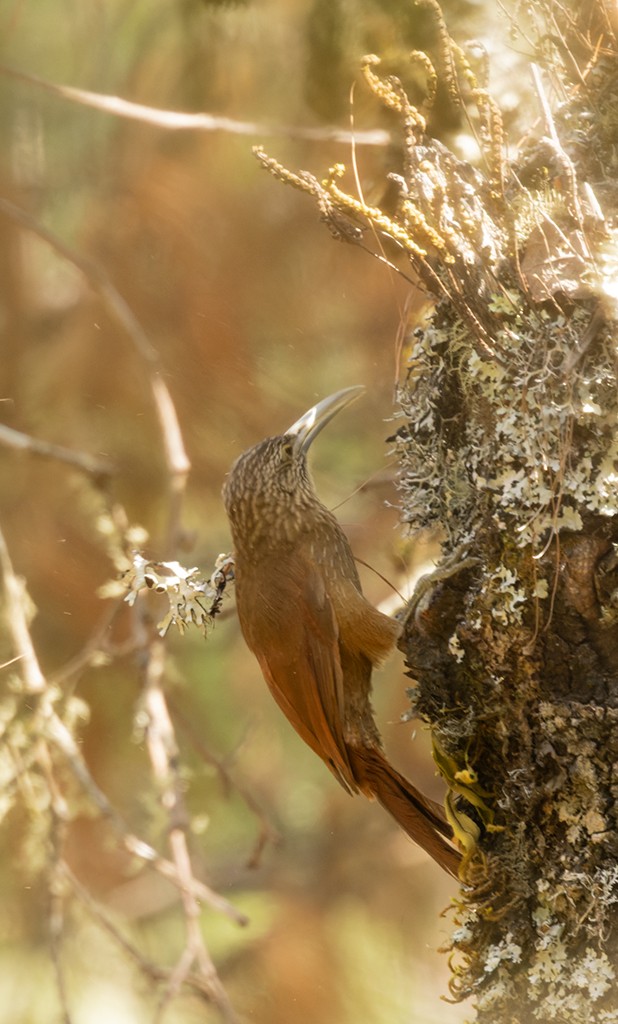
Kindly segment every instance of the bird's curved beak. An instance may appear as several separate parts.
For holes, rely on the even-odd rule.
[[[317,403],[295,422],[291,427],[286,430],[284,434],[295,437],[294,448],[296,454],[305,454],[315,438],[318,434],[336,414],[361,395],[366,389],[362,386],[353,386],[341,390]]]

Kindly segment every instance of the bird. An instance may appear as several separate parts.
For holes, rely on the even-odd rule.
[[[273,697],[300,737],[325,763],[346,791],[376,799],[420,847],[455,878],[461,858],[452,841],[452,832],[441,805],[425,796],[390,764],[385,754],[371,703],[372,672],[391,652],[401,632],[401,625],[375,608],[363,595],[356,564],[347,536],[333,513],[319,500],[309,473],[307,455],[312,442],[335,415],[363,393],[365,387],[353,385],[319,401],[282,434],[266,438],[238,456],[223,486],[223,499],[233,538],[237,613],[244,639],[256,658]]]

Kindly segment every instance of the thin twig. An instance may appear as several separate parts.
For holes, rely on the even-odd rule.
[[[180,877],[175,865],[161,855],[148,843],[133,834],[93,778],[84,760],[79,746],[68,728],[55,711],[49,688],[42,672],[32,643],[24,607],[24,590],[14,572],[1,528],[0,531],[0,559],[6,596],[6,615],[13,642],[20,656],[26,692],[41,696],[39,712],[44,723],[45,739],[55,745],[64,756],[66,763],[87,795],[110,824],[126,848],[131,854],[148,863],[160,874],[182,891],[186,881]],[[225,914],[241,926],[248,923],[247,917],[204,883],[192,877],[189,884],[192,895]]]
[[[59,787],[54,773],[52,760],[47,743],[42,738],[37,745],[38,763],[44,774],[50,796],[51,826],[50,830],[51,844],[51,855],[48,871],[48,886],[49,902],[48,923],[50,947],[62,1017],[62,1024],[72,1024],[72,1016],[70,1010],[66,978],[62,954],[65,920],[65,899],[64,886],[60,877],[59,867],[62,861],[69,815],[66,801]]]
[[[23,582],[15,575],[2,529],[0,527],[0,560],[6,596],[6,615],[15,648],[20,660],[26,692],[33,694],[42,694],[46,687],[46,681],[39,665],[32,641],[24,608],[25,588]]]
[[[24,583],[15,575],[3,532],[0,527],[0,562],[6,598],[5,610],[9,628],[22,668],[25,690],[30,694],[37,695],[49,705],[46,681],[39,665],[30,634],[26,611],[27,602]],[[60,956],[63,921],[61,898],[50,885],[50,902],[49,931],[52,959],[54,966],[58,993],[61,1005],[64,1024],[71,1024],[64,976]],[[36,747],[36,758],[44,774],[51,775],[51,759],[46,741],[41,737]],[[52,812],[56,825],[60,825],[65,809],[64,802],[57,790],[55,781],[50,787]],[[56,836],[55,853],[61,840]]]
[[[165,451],[168,469],[172,477],[185,475],[191,466],[182,441],[182,437],[174,405],[165,382],[158,372],[159,356],[137,318],[102,267],[94,261],[76,251],[25,211],[4,198],[0,198],[0,211],[38,236],[69,262],[79,269],[100,296],[112,317],[123,329],[148,367],[150,383],[154,402],[165,442]]]
[[[40,440],[0,423],[0,443],[17,450],[25,451],[33,455],[63,462],[76,468],[96,478],[103,479],[109,478],[115,471],[111,462],[107,459],[72,449],[50,442]]]
[[[145,975],[155,981],[168,981],[172,972],[170,968],[163,967],[145,957],[141,951],[129,940],[106,913],[103,908],[93,897],[89,890],[80,882],[66,862],[62,862],[59,867],[63,875],[72,887],[77,898],[94,919],[131,958]],[[189,972],[186,977],[185,983],[199,994],[211,1001],[211,993],[207,988],[203,979],[194,972]]]
[[[178,418],[170,393],[160,376],[155,375],[150,379],[162,435],[168,473],[169,505],[168,521],[164,549],[167,555],[174,555],[180,539],[182,506],[191,465],[185,449]]]
[[[255,816],[260,826],[259,833],[247,863],[247,867],[252,869],[258,867],[265,847],[269,843],[274,846],[280,843],[281,836],[265,815],[259,803],[248,788],[239,783],[233,776],[224,760],[215,756],[204,741],[188,716],[181,711],[172,700],[168,700],[176,720],[194,748],[202,759],[214,767],[221,781],[228,792],[232,790],[238,794],[248,808]]]
[[[59,668],[47,676],[51,686],[65,686],[85,669],[91,665],[97,654],[108,656],[131,653],[134,649],[134,642],[130,639],[119,652],[106,638],[112,624],[120,611],[127,608],[124,597],[121,597],[105,609],[98,623],[81,649]]]
[[[17,655],[13,657],[0,664],[0,670],[4,669],[22,660],[22,655]]]
[[[192,113],[164,110],[128,101],[118,97],[49,82],[39,77],[1,64],[0,73],[43,89],[64,99],[120,117],[135,120],[168,130],[189,130],[207,132],[220,131],[228,134],[290,138],[339,143],[349,146],[353,140],[356,145],[385,146],[391,142],[391,133],[376,129],[352,133],[334,126],[319,127],[308,127],[289,125],[268,125],[263,123],[239,121],[231,118],[203,113]]]
[[[154,778],[170,822],[169,837],[171,859],[162,856],[148,843],[134,835],[93,778],[72,733],[57,712],[55,693],[42,674],[31,640],[24,608],[24,593],[14,573],[5,543],[0,533],[0,558],[7,594],[7,612],[17,653],[22,657],[27,692],[39,695],[37,711],[41,728],[40,749],[51,766],[50,748],[59,753],[81,788],[106,819],[124,847],[178,887],[184,913],[187,942],[174,968],[164,974],[166,983],[159,1006],[157,1020],[186,983],[198,988],[216,1006],[227,1024],[237,1024],[238,1019],[205,944],[200,927],[201,901],[244,925],[248,919],[223,898],[194,876],[186,836],[187,819],[178,765],[178,750],[162,684],[166,656],[162,642],[149,635],[138,646],[145,659],[145,704],[149,719],[147,738]],[[100,297],[112,318],[119,324],[133,344],[146,369],[161,432],[169,483],[169,518],[165,547],[173,551],[180,537],[180,516],[190,466],[172,396],[160,372],[160,359],[141,324],[104,269],[94,261],[77,252],[23,210],[0,197],[0,211],[35,234],[81,272]],[[59,951],[64,906],[56,901],[52,903],[50,925],[59,991],[66,1023],[70,1022]],[[65,97],[130,117],[145,111],[111,98],[50,87]],[[9,432],[4,443],[51,457],[55,455],[76,464],[75,454],[55,446],[38,444],[26,435]],[[77,660],[80,666],[86,663],[103,638],[100,628]],[[82,470],[88,464],[77,458]],[[39,81],[35,83],[47,88],[49,84]],[[134,643],[140,639],[134,629]]]
[[[103,268],[94,261],[77,252],[23,209],[4,198],[0,198],[0,210],[12,219],[34,233],[79,270],[101,296],[108,310],[129,336],[141,357],[147,362],[154,366],[158,365],[159,358],[146,333],[128,305],[117,290]]]
[[[211,958],[200,928],[200,909],[193,890],[194,877],[186,836],[188,817],[184,802],[178,769],[179,751],[162,684],[165,664],[165,650],[161,640],[157,639],[149,644],[144,679],[144,704],[148,719],[146,741],[155,779],[159,789],[161,802],[169,821],[169,843],[178,877],[182,881],[181,896],[185,919],[186,943],[160,1001],[158,1018],[183,986],[194,964],[209,990],[212,1000],[219,1008],[225,1020],[233,1024],[237,1018]]]
[[[569,186],[572,203],[572,212],[583,232],[583,223],[578,191],[576,170],[573,162],[564,149],[557,132],[552,112],[544,88],[539,67],[535,63],[530,64],[532,76],[548,134],[548,139],[564,169],[569,182]]]
[[[159,854],[151,845],[135,835],[129,830],[122,818],[95,782],[80,754],[79,748],[68,730],[57,716],[50,723],[51,737],[68,759],[69,766],[87,794],[110,824],[129,852],[152,866],[160,874],[171,882],[182,892],[186,882],[179,876],[176,866],[170,861]],[[229,917],[240,925],[247,925],[248,918],[231,905],[226,899],[215,892],[203,882],[193,877],[189,884],[192,895]]]

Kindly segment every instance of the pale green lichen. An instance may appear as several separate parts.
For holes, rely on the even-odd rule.
[[[574,955],[566,941],[572,937],[571,913],[581,898],[590,907],[607,914],[608,907],[617,900],[618,869],[609,872],[605,869],[592,876],[581,873],[566,873],[554,890],[547,878],[537,881],[537,905],[530,916],[536,933],[534,952],[529,960],[526,974],[531,998],[536,1005],[532,1011],[538,1020],[572,1020],[603,1021],[607,1019],[602,1009],[597,1015],[592,1005],[608,993],[613,986],[617,974],[605,952],[588,947],[579,955]],[[584,921],[586,914],[580,913],[580,920]]]
[[[522,607],[526,604],[528,597],[525,589],[521,584],[517,572],[503,565],[498,565],[494,570],[486,575],[485,582],[493,597],[491,612],[492,618],[503,626],[513,622],[522,623]]]
[[[448,646],[449,651],[458,663],[464,660],[465,654],[465,650],[462,646],[460,639],[455,631],[449,639]]]
[[[233,558],[225,554],[218,555],[212,575],[206,580],[200,573],[197,567],[186,568],[176,561],[156,562],[146,559],[138,552],[133,552],[128,566],[118,580],[109,581],[99,589],[99,596],[110,597],[122,596],[129,605],[133,606],[141,593],[150,592],[166,596],[168,607],[157,628],[160,635],[165,636],[172,624],[182,633],[190,626],[198,626],[205,636],[209,632],[220,609],[225,590],[229,582],[233,580]]]
[[[498,944],[489,946],[486,951],[484,966],[485,973],[492,973],[503,961],[510,961],[514,963],[520,963],[522,956],[522,947],[518,943],[514,941],[512,934],[508,932],[504,939]]]
[[[404,471],[401,481],[405,518],[416,527],[448,522],[451,530],[468,526],[489,501],[495,523],[502,528],[515,523],[517,545],[541,547],[548,537],[563,530],[580,531],[585,512],[612,518],[618,511],[616,492],[618,481],[618,395],[614,360],[606,340],[590,358],[565,373],[587,324],[586,313],[579,310],[568,319],[560,314],[546,321],[544,310],[527,321],[523,309],[502,339],[509,352],[508,365],[480,354],[470,343],[465,350],[465,330],[458,345],[456,324],[449,330],[432,326],[416,332],[410,355],[409,393],[401,397],[409,424],[401,446]],[[438,441],[444,434],[444,395],[453,389],[453,370],[460,382],[461,398],[454,394],[453,415],[462,417],[457,447]]]

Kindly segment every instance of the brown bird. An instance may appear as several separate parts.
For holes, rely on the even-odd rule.
[[[452,835],[440,805],[426,798],[389,764],[384,754],[370,699],[372,668],[381,663],[393,648],[402,627],[373,607],[364,597],[350,544],[336,518],[317,498],[307,469],[307,453],[312,441],[333,416],[361,394],[363,387],[350,387],[322,400],[281,435],[270,437],[243,453],[234,464],[222,491],[234,541],[237,609],[244,638],[256,657],[273,696],[299,735],[321,757],[348,793],[363,792],[368,798],[376,798],[411,838],[447,871],[456,877],[461,855],[445,840]]]

